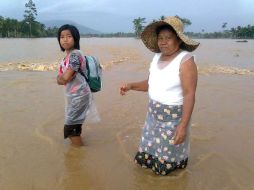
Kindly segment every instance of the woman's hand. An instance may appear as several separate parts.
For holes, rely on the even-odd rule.
[[[184,142],[186,137],[186,129],[187,131],[186,127],[185,127],[182,125],[178,125],[176,131],[174,138],[174,145],[176,145],[180,144]]]
[[[132,84],[128,83],[123,85],[120,87],[120,95],[122,95],[122,96],[126,94],[127,91],[131,90],[131,85]]]
[[[125,95],[127,91],[132,90],[136,91],[140,91],[147,92],[148,90],[148,79],[146,80],[141,81],[137,82],[133,82],[124,84],[120,87],[120,95]]]

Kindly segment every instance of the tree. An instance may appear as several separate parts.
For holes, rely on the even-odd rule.
[[[0,37],[2,37],[3,29],[4,21],[4,17],[0,16]]]
[[[182,18],[177,15],[175,16],[180,19],[184,25],[184,28],[192,24],[190,20],[186,18]]]
[[[140,36],[142,32],[144,27],[143,24],[146,23],[145,18],[138,17],[138,18],[133,20],[134,28],[136,37],[139,38],[140,38]]]
[[[150,22],[153,23],[158,21],[162,21],[166,19],[166,18],[163,14],[162,17],[161,15],[159,19],[154,19]]]
[[[0,37],[2,37],[3,33],[2,35],[3,31],[4,19],[4,17],[0,16]]]
[[[21,37],[28,37],[29,35],[29,26],[25,20],[19,21],[15,19],[11,18],[5,18],[1,16],[0,17],[0,37],[8,38],[11,37],[16,37],[14,38]],[[46,28],[46,26],[45,25],[39,22],[35,21],[32,24],[33,27],[32,30],[33,37],[56,37],[57,35],[58,28],[56,27],[52,28],[54,29]]]
[[[46,32],[46,36],[51,37],[56,37],[57,35],[58,29],[55,25],[52,29],[51,27],[47,28]]]
[[[33,36],[32,35],[32,25],[35,21],[35,16],[37,16],[37,10],[35,4],[32,0],[29,0],[28,3],[25,4],[26,9],[25,10],[24,16],[24,20],[29,26],[29,37]]]
[[[228,23],[226,22],[225,21],[222,25],[222,29],[225,29],[226,28]]]
[[[11,33],[12,27],[11,19],[10,18],[6,18],[4,24],[3,23],[4,36],[6,37],[10,37]]]
[[[231,38],[235,38],[236,36],[236,32],[235,28],[232,27],[230,31],[231,33]]]
[[[165,20],[166,17],[163,15],[160,17],[160,20],[163,20],[161,21]]]

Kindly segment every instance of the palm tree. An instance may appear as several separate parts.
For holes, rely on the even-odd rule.
[[[184,28],[192,24],[190,20],[186,18],[182,18],[177,15],[175,16],[180,19],[184,25]]]
[[[226,28],[228,23],[226,22],[225,21],[222,25],[222,29],[225,29]]]
[[[138,17],[138,18],[133,20],[134,28],[136,37],[139,38],[140,38],[140,36],[142,32],[144,27],[143,24],[146,23],[145,18]]]

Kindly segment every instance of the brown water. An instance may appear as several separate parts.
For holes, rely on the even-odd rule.
[[[148,170],[142,169],[134,164],[132,160],[138,147],[139,139],[146,112],[147,93],[133,92],[124,97],[118,96],[118,86],[124,81],[130,81],[141,80],[147,77],[148,63],[152,56],[137,39],[96,39],[85,39],[83,51],[98,55],[106,69],[104,71],[104,90],[94,95],[102,122],[97,124],[86,124],[83,133],[85,147],[79,149],[69,146],[68,140],[63,140],[62,132],[64,103],[63,86],[57,86],[55,80],[56,71],[36,72],[27,71],[6,65],[12,62],[18,65],[19,54],[7,61],[7,55],[0,63],[6,71],[0,73],[0,135],[1,139],[0,148],[0,190],[39,190],[100,189],[104,190],[127,189],[150,189],[198,190],[209,189],[250,190],[254,189],[254,185],[252,181],[254,174],[254,154],[252,150],[254,143],[254,107],[253,58],[254,46],[240,44],[226,40],[202,40],[202,45],[197,52],[197,61],[200,71],[196,102],[192,120],[191,151],[189,164],[186,170],[178,171],[166,177],[157,176]],[[45,49],[38,45],[38,52],[34,50],[29,57],[25,52],[23,59],[27,65],[37,62],[44,65],[57,62],[63,54],[58,53],[57,45],[49,45],[53,39],[45,39],[48,43],[40,39],[34,43],[44,43]],[[239,56],[234,56],[235,49],[239,49]],[[36,54],[45,56],[38,60]],[[218,66],[224,68],[219,71]]]
[[[0,39],[0,50],[1,54],[0,63],[0,71],[17,70],[24,70],[43,71],[56,70],[59,62],[64,55],[60,50],[56,38],[40,38],[38,39]],[[246,74],[250,75],[254,75],[254,61],[253,57],[254,51],[254,40],[250,40],[246,43],[238,43],[234,40],[230,40],[226,39],[222,40],[200,39],[201,44],[195,53],[200,73],[204,74],[215,73],[238,74],[242,75]],[[130,38],[81,38],[81,50],[87,54],[90,54],[98,56],[104,67],[107,68],[120,63],[127,62],[132,63],[139,60],[145,63],[149,62],[153,54],[148,51],[142,44],[141,40]],[[140,60],[140,52],[145,59]]]

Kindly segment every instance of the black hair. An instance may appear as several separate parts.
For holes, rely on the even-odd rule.
[[[62,51],[65,51],[65,49],[61,46],[60,41],[61,32],[65,30],[69,30],[74,39],[74,49],[78,49],[78,50],[80,49],[80,45],[79,43],[80,39],[80,35],[78,30],[75,26],[67,24],[63,25],[58,29],[58,34],[57,36],[58,42]]]
[[[173,32],[178,38],[178,36],[176,32],[173,27],[167,24],[163,24],[165,25],[158,26],[156,29],[156,34],[158,38],[159,33],[163,30],[167,30]]]
[[[176,35],[177,39],[181,41],[180,46],[179,45],[180,49],[187,49],[183,46],[185,45],[183,41],[181,40],[176,32],[173,27],[167,24],[163,24],[165,25],[158,26],[156,29],[156,34],[158,38],[159,33],[163,30],[167,30],[172,32]]]

